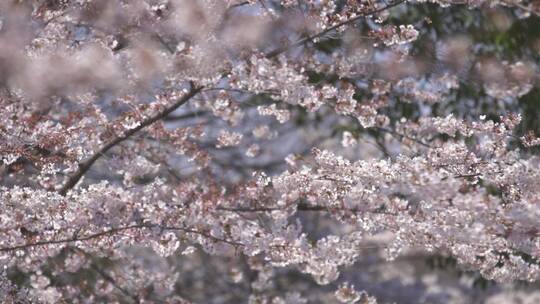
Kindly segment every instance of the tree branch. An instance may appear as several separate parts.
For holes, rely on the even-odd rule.
[[[46,240],[32,243],[28,243],[9,247],[4,247],[0,248],[0,252],[6,252],[33,247],[50,245],[57,244],[71,243],[73,242],[90,240],[96,238],[109,235],[126,230],[138,228],[143,228],[143,225],[132,225],[118,228],[114,228],[93,234],[84,237],[78,238],[76,237],[67,239],[51,240]]]
[[[338,208],[326,206],[316,205],[311,205],[303,203],[296,204],[297,211],[316,212],[320,212],[343,211],[357,213],[387,214],[392,215],[398,215],[393,213],[376,210],[361,210],[357,208]],[[216,207],[217,210],[246,213],[267,212],[282,210],[285,208],[282,207]]]
[[[79,163],[77,171],[72,174],[65,183],[58,191],[59,194],[65,196],[68,191],[72,189],[98,159],[103,156],[106,152],[117,145],[130,137],[142,129],[167,116],[191,99],[194,96],[204,88],[202,87],[195,87],[193,84],[189,92],[175,103],[156,115],[148,118],[146,120],[142,121],[140,125],[132,129],[128,130],[108,143],[100,149],[91,157]]]
[[[243,244],[232,240],[224,239],[210,235],[208,233],[192,229],[187,227],[171,226],[167,226],[155,224],[137,224],[122,227],[114,228],[85,236],[80,238],[76,237],[64,239],[52,240],[46,240],[37,242],[29,243],[8,247],[4,247],[0,248],[0,252],[7,252],[41,246],[57,244],[66,244],[81,241],[86,241],[113,234],[132,229],[141,229],[158,228],[163,230],[180,231],[187,233],[197,234],[217,242],[221,242],[229,244],[233,246],[246,246]]]
[[[316,38],[321,37],[330,32],[343,26],[347,25],[356,21],[366,16],[378,13],[399,5],[405,2],[405,0],[398,0],[398,1],[388,4],[384,7],[365,12],[352,18],[348,19],[326,29],[318,33],[309,36],[299,40],[293,43],[276,49],[266,54],[265,58],[271,58],[283,53],[292,48],[298,46],[302,45]]]

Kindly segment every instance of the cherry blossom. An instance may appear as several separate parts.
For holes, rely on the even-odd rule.
[[[340,303],[510,303],[510,297],[534,301],[540,277],[540,175],[537,72],[540,37],[535,36],[540,7],[532,1],[398,1],[202,0],[99,0],[1,1],[0,14],[0,303]]]

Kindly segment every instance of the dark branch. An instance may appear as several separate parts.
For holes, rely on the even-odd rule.
[[[148,118],[135,128],[127,130],[120,136],[115,138],[100,149],[91,157],[80,163],[76,172],[68,178],[67,182],[62,186],[58,193],[65,196],[67,192],[75,186],[97,160],[101,157],[109,150],[130,137],[142,129],[158,121],[167,116],[191,99],[194,96],[204,88],[200,87],[194,87],[193,84],[191,89],[188,93],[175,103],[156,115]]]
[[[116,228],[111,229],[81,237],[77,237],[65,239],[53,240],[46,240],[32,243],[28,243],[9,247],[0,248],[0,252],[7,252],[41,246],[57,244],[66,244],[81,241],[86,241],[118,233],[124,231],[134,229],[139,229],[158,228],[163,230],[180,231],[187,233],[197,234],[217,242],[221,242],[229,244],[233,246],[245,246],[244,244],[234,241],[213,236],[205,232],[192,229],[191,228],[174,226],[167,226],[155,224],[136,224],[138,225],[133,225]]]
[[[311,205],[303,203],[299,203],[296,207],[297,207],[297,211],[327,212],[337,211],[341,211],[357,213],[368,213],[385,214],[396,215],[398,214],[383,211],[379,210],[363,210],[356,208],[339,208],[327,206],[315,205]],[[273,211],[284,210],[284,207],[218,207],[217,210],[220,210],[234,212],[242,212],[246,213],[257,212],[269,212]]]
[[[134,225],[130,226],[123,227],[110,229],[83,237],[79,238],[75,237],[75,238],[64,239],[54,240],[48,240],[31,243],[27,243],[25,244],[7,247],[0,248],[0,252],[6,252],[33,247],[51,245],[55,244],[59,244],[70,243],[80,241],[85,241],[109,235],[126,230],[138,228],[146,228],[142,225]]]

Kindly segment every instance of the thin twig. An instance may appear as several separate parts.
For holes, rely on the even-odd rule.
[[[376,210],[362,210],[355,208],[336,208],[328,206],[312,205],[301,203],[296,205],[297,211],[316,212],[330,212],[334,210],[337,211],[344,211],[356,213],[360,213],[364,212],[367,213],[371,213],[397,215],[396,213],[383,212]],[[228,211],[232,212],[249,213],[268,212],[275,211],[284,210],[284,207],[217,207],[217,210]]]
[[[312,40],[323,36],[328,33],[341,27],[347,25],[356,21],[366,16],[378,13],[399,5],[405,2],[405,0],[399,0],[381,8],[375,9],[361,14],[354,17],[341,22],[322,31],[299,40],[293,43],[276,49],[266,54],[265,58],[271,58],[283,53],[292,48],[298,46],[302,45]]]
[[[392,129],[385,128],[381,127],[373,127],[373,129],[377,130],[397,136],[401,138],[402,139],[404,138],[415,142],[423,146],[428,148],[432,148],[432,146],[431,145],[413,137],[409,136],[405,134],[400,133]]]
[[[103,279],[107,281],[122,293],[126,296],[132,299],[136,303],[140,303],[140,299],[135,295],[131,293],[126,289],[119,284],[113,277],[108,274],[97,264],[93,261],[92,260],[92,256],[83,250],[79,248],[72,248],[72,250],[82,253],[90,262],[90,268],[97,272]]]
[[[135,302],[135,303],[139,303],[140,301],[138,297],[134,295],[133,295],[124,288],[117,283],[116,280],[109,275],[93,262],[90,262],[90,267],[95,271],[102,277],[111,284],[117,289],[121,291],[122,293],[128,297],[132,298]]]
[[[154,35],[160,44],[172,55],[175,53],[175,50],[169,46],[169,45],[160,34],[156,32]]]
[[[533,9],[528,6],[523,5],[523,4],[512,1],[502,1],[502,2],[510,7],[514,6],[522,10],[534,15],[538,17],[540,17],[540,12]]]

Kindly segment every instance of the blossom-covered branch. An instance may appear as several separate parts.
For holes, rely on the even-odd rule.
[[[203,87],[196,87],[193,83],[191,88],[184,96],[162,111],[138,123],[136,127],[127,130],[122,134],[106,144],[96,152],[89,158],[80,163],[79,163],[77,171],[69,177],[65,183],[58,191],[61,195],[65,195],[70,189],[72,189],[96,161],[112,148],[146,127],[166,117],[188,101],[200,91]]]
[[[525,303],[540,282],[540,159],[538,155],[540,141],[538,72],[540,41],[537,4],[530,1],[424,1],[180,0],[82,0],[74,1],[0,1],[0,283],[0,303],[275,303],[510,303],[508,291]]]

